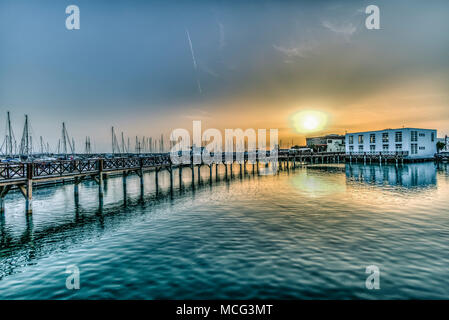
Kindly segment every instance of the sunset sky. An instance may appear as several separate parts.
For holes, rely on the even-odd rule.
[[[35,137],[43,136],[54,148],[60,136],[62,120],[67,123],[69,132],[80,145],[87,134],[95,141],[98,151],[110,151],[110,129],[112,125],[129,137],[167,135],[175,128],[192,128],[192,120],[203,120],[203,127],[226,128],[278,128],[282,139],[304,144],[305,136],[400,127],[436,128],[440,137],[449,134],[449,1],[382,0],[298,1],[150,1],[48,0],[44,1],[0,0],[0,144],[3,140],[6,111],[11,110],[16,139],[20,139],[24,114],[29,114]],[[321,130],[314,132],[297,132],[293,119],[295,114],[304,111],[315,111],[324,114],[327,120]],[[65,26],[65,8],[72,4],[78,5],[81,12],[81,29],[69,31]],[[366,30],[365,25],[365,7],[374,3],[380,7],[380,30]]]

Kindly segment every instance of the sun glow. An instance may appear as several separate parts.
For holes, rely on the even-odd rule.
[[[297,132],[303,133],[320,131],[324,128],[327,123],[327,116],[325,113],[317,111],[304,111],[296,113],[292,116],[292,120],[293,126]]]

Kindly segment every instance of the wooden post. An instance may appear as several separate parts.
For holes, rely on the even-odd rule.
[[[225,164],[225,177],[227,180],[228,176],[228,165],[225,161],[224,166]]]
[[[143,165],[143,161],[141,157],[139,160],[139,167],[140,185],[141,197],[143,200],[144,190],[144,176]]]
[[[123,171],[122,176],[123,192],[123,196],[125,205],[126,205],[127,197],[127,172]]]
[[[32,213],[32,202],[33,182],[33,163],[27,163],[27,173],[26,192],[25,196],[26,204],[26,213]]]
[[[178,168],[179,182],[179,187],[182,188],[182,164],[179,164]]]
[[[158,178],[158,174],[159,170],[157,167],[155,170],[155,182],[156,192],[157,194],[159,190],[157,189],[159,189]]]
[[[169,169],[170,179],[170,192],[173,192],[173,168],[171,164],[170,165]]]
[[[31,214],[32,212],[32,194],[33,190],[32,179],[28,179],[26,185],[26,198],[25,196],[26,204],[26,209],[25,207],[26,213]]]
[[[80,178],[76,177],[74,179],[74,195],[75,205],[77,206],[79,203],[79,188]]]
[[[11,186],[7,185],[8,186],[4,186],[0,187],[0,214],[1,214],[5,212],[5,201],[4,199],[9,190],[10,190]]]
[[[197,168],[198,174],[198,184],[201,184],[201,176],[200,172],[201,164],[199,164]]]
[[[103,180],[104,179],[103,172],[103,159],[99,159],[98,165],[99,175],[98,179],[99,191],[99,198],[101,202],[102,200],[104,195]]]

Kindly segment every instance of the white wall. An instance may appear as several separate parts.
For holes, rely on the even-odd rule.
[[[353,133],[349,133],[345,135],[346,148],[346,153],[354,152],[355,153],[362,152],[378,154],[380,152],[397,152],[396,145],[402,145],[402,151],[409,151],[409,158],[428,158],[433,157],[436,152],[437,130],[425,129],[402,128],[400,129],[391,129],[379,131],[374,131]],[[395,140],[396,132],[402,132],[402,142],[396,142]],[[417,131],[417,141],[412,143],[411,139],[412,131]],[[412,154],[412,144],[417,144],[417,154]],[[383,142],[383,135],[384,133],[388,134],[388,142]],[[373,133],[375,138],[375,143],[370,142],[370,137]],[[363,136],[363,143],[359,145],[359,136]],[[350,136],[353,136],[353,144],[349,144]],[[388,145],[388,150],[384,150],[383,145]],[[369,147],[374,144],[374,151]],[[358,149],[360,145],[363,149]],[[434,140],[432,140],[432,132]],[[351,150],[351,146],[353,146],[353,150]]]

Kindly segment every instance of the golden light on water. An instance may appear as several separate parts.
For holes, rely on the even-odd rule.
[[[323,130],[327,123],[328,118],[326,114],[322,112],[318,111],[302,111],[293,115],[291,120],[294,128],[298,133],[306,133],[319,131]]]

